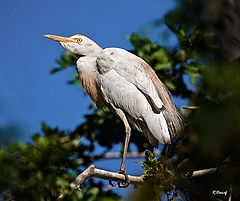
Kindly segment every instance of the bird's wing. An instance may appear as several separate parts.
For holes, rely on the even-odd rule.
[[[104,99],[109,105],[111,109],[115,110],[121,110],[126,115],[130,116],[132,121],[137,128],[144,133],[152,144],[157,147],[157,141],[164,143],[171,143],[171,137],[169,133],[167,123],[164,117],[163,112],[158,113],[154,113],[151,106],[146,98],[142,92],[133,84],[128,81],[116,71],[114,69],[110,69],[110,70],[100,73],[98,77],[98,82],[100,83],[101,89]],[[98,69],[104,70],[104,68],[100,68],[103,66],[99,66]]]
[[[98,56],[96,62],[97,62],[97,66],[102,83],[102,89],[111,103],[112,100],[114,105],[130,115],[135,119],[143,117],[152,135],[158,140],[163,143],[170,143],[171,139],[182,130],[182,121],[172,100],[169,92],[165,85],[161,82],[153,70],[144,60],[125,50],[117,48],[106,48]],[[145,111],[144,116],[142,114],[143,110]]]
[[[118,48],[108,48],[103,50],[100,54],[97,59],[97,63],[99,67],[100,74],[109,71],[110,69],[114,70],[122,77],[127,81],[135,85],[144,95],[147,99],[151,106],[154,112],[159,113],[163,107],[163,103],[159,96],[157,91],[149,75],[146,71],[146,65],[151,69],[145,61],[131,53],[125,50]]]

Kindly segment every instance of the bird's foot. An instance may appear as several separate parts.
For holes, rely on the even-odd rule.
[[[125,180],[123,181],[119,181],[115,183],[113,183],[110,179],[109,184],[110,185],[112,185],[110,186],[115,187],[117,184],[119,187],[120,188],[125,188],[129,186],[129,178],[127,174],[125,169],[123,170],[120,169],[118,172],[119,174],[123,174],[125,176]]]

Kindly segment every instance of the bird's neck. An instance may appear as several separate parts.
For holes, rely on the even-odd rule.
[[[83,49],[85,50],[82,50],[84,54],[83,55],[87,57],[96,57],[100,54],[99,53],[104,49],[97,44],[93,42],[94,43],[88,44],[90,45],[86,48]]]
[[[100,108],[102,108],[105,104],[104,100],[102,99],[101,92],[100,88],[98,84],[98,74],[97,70],[96,61],[97,57],[93,57],[86,56],[79,58],[77,62],[77,68],[79,75],[79,77],[82,82],[84,88],[86,92],[91,98],[96,105]]]
[[[97,75],[96,69],[97,70],[96,62],[97,56],[92,55],[90,56],[84,56],[80,57],[77,61],[77,69],[80,77],[86,75],[90,75],[94,77]]]

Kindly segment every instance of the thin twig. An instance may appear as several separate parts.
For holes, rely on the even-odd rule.
[[[122,157],[121,153],[117,152],[109,152],[107,153],[106,153],[98,157],[98,156],[92,157],[91,156],[90,161],[93,162],[97,160],[106,159],[117,159],[122,158]],[[145,156],[145,152],[128,152],[126,157],[129,159],[130,158],[144,158]],[[82,158],[78,158],[80,159],[75,160],[76,163],[80,165],[84,163],[84,159]],[[160,156],[161,154],[161,152],[159,151],[155,152],[154,153],[155,156]]]
[[[122,157],[121,153],[117,152],[109,152],[105,154],[104,154],[102,158],[107,159],[111,159],[120,158]],[[128,152],[126,157],[129,158],[136,158],[145,157],[145,152]],[[154,152],[155,157],[156,156],[160,156],[161,154],[161,152],[157,151],[159,152]]]
[[[232,199],[232,185],[230,185],[229,192],[229,197],[228,201],[231,201]]]
[[[180,108],[192,110],[201,108],[198,106],[183,106]]]

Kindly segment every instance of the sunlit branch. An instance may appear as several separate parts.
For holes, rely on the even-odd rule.
[[[124,182],[125,180],[125,176],[121,174],[114,172],[112,172],[95,168],[94,165],[91,165],[83,172],[77,177],[75,179],[70,185],[72,188],[79,188],[81,184],[87,180],[88,178],[93,177],[102,179],[107,180]],[[139,184],[144,183],[143,176],[134,176],[128,175],[129,179],[131,184]]]
[[[120,181],[120,182],[125,180],[125,179],[124,175],[117,173],[99,169],[95,168],[94,165],[91,165],[83,172],[78,176],[76,178],[70,185],[72,188],[79,188],[81,184],[87,180],[88,178],[93,177],[103,179],[105,180]],[[198,177],[206,175],[214,174],[216,172],[217,168],[211,168],[207,169],[194,171],[191,177]],[[131,184],[143,184],[144,182],[144,175],[138,176],[134,176],[128,175]]]
[[[214,174],[217,170],[217,168],[211,168],[207,169],[194,171],[191,177],[198,177],[206,175]]]
[[[182,106],[181,108],[190,110],[199,109],[201,107],[195,106]]]
[[[102,170],[94,167],[96,166],[92,165],[88,167],[88,168],[75,178],[75,179],[70,185],[72,189],[79,189],[82,183],[83,183],[88,179],[91,177],[114,181],[120,182],[124,182],[125,180],[125,176],[121,174],[104,170]],[[214,174],[217,170],[217,168],[211,168],[207,169],[199,170],[193,172],[192,176],[189,178],[193,178],[208,175]],[[130,184],[144,184],[144,175],[138,176],[134,176],[128,175]],[[64,197],[64,193],[60,195],[59,198],[60,199]]]

